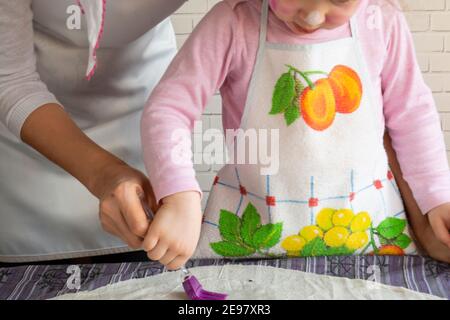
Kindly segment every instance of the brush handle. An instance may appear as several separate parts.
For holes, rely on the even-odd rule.
[[[183,273],[184,274],[184,278],[185,280],[191,276],[192,276],[191,272],[184,266],[186,265],[182,265],[180,268],[180,269]]]
[[[141,203],[144,211],[148,219],[149,220],[153,220],[154,216],[154,214],[152,210],[149,206],[145,201],[146,200],[141,200]]]

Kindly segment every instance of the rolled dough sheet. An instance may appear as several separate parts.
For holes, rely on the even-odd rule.
[[[205,289],[218,292],[224,292],[229,294],[229,299],[237,300],[246,299],[250,300],[293,299],[299,300],[330,299],[417,299],[421,300],[442,299],[438,297],[402,288],[384,285],[377,282],[328,276],[266,266],[250,265],[226,265],[222,266],[206,266],[191,268],[191,272],[199,279]],[[140,279],[133,279],[102,287],[92,291],[87,291],[62,295],[54,299],[93,299],[97,300],[114,299],[128,299],[174,300],[187,299],[181,284],[182,275],[180,270]]]

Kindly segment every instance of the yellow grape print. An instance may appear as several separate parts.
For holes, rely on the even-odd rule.
[[[404,254],[403,249],[409,246],[411,240],[407,235],[403,233],[407,222],[403,219],[389,217],[382,221],[376,228],[372,226],[372,220],[370,214],[365,211],[354,213],[353,210],[346,208],[337,209],[331,208],[323,208],[316,216],[316,224],[303,227],[297,234],[291,235],[282,240],[281,246],[286,252],[289,257],[314,256],[346,255],[353,254],[359,250],[359,254],[364,254],[372,246],[372,254],[394,254],[399,255]]]

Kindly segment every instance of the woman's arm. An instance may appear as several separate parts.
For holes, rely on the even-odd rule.
[[[32,147],[76,178],[100,200],[100,220],[105,230],[121,238],[132,248],[139,248],[146,233],[149,225],[141,205],[141,197],[146,198],[153,208],[156,208],[152,190],[147,178],[140,172],[130,167],[117,157],[100,147],[85,135],[61,107],[56,104],[47,104],[38,108],[28,116],[22,128],[21,135],[23,141]]]
[[[50,160],[62,168],[76,178],[98,198],[102,198],[104,186],[100,183],[99,175],[106,167],[113,166],[127,165],[122,161],[99,146],[84,134],[59,104],[50,103],[39,107],[30,114],[26,119],[21,130],[21,139]]]
[[[412,228],[414,239],[415,237],[415,242],[422,251],[435,259],[450,263],[450,249],[437,238],[432,229],[427,216],[423,214],[419,207],[407,182],[403,178],[401,169],[397,159],[397,157],[391,143],[391,138],[387,132],[384,137],[384,143],[388,158],[390,167],[393,173],[401,194],[409,222]]]
[[[36,69],[36,61],[34,49],[31,0],[25,1],[0,1],[0,121],[16,136],[72,175],[91,191],[100,201],[100,219],[104,228],[108,231],[120,237],[132,247],[140,247],[142,238],[149,227],[140,203],[139,194],[146,197],[154,208],[153,194],[147,178],[140,172],[128,166],[122,161],[93,142],[80,130],[40,79]]]

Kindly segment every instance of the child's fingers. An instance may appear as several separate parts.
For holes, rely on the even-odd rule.
[[[168,249],[168,246],[164,243],[160,241],[158,241],[157,245],[151,250],[147,252],[147,257],[148,255],[149,259],[156,261],[160,260],[166,253]]]
[[[168,250],[165,255],[161,258],[159,260],[160,263],[167,266],[173,260],[178,256],[178,253],[174,252],[175,251]]]
[[[172,270],[176,270],[178,269],[186,263],[189,258],[190,257],[182,256],[178,256],[170,262],[167,266],[168,269]]]
[[[149,232],[147,236],[145,238],[143,243],[142,244],[142,249],[143,249],[147,252],[151,251],[155,248],[158,243],[159,238],[155,236],[153,232]]]

